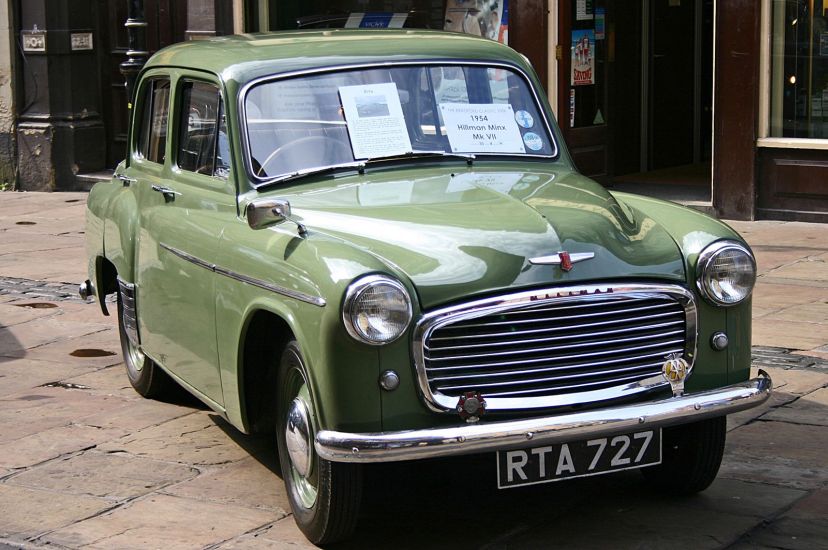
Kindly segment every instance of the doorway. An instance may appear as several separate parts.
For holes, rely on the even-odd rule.
[[[686,201],[710,202],[711,195],[713,56],[713,0],[569,0],[563,2],[559,22],[563,48],[570,55],[562,55],[559,64],[559,118],[577,167],[584,173],[610,187]]]

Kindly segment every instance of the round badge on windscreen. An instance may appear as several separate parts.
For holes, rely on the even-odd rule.
[[[523,140],[525,144],[530,150],[535,151],[540,151],[543,147],[543,143],[541,137],[537,134],[532,132],[528,132],[523,136]]]
[[[515,120],[521,127],[526,128],[532,128],[534,124],[534,120],[532,116],[528,111],[524,110],[519,110],[515,112]]]

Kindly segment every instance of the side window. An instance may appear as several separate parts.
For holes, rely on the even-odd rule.
[[[165,162],[165,157],[167,134],[167,124],[169,104],[170,84],[168,79],[152,79],[144,89],[144,96],[141,126],[139,130],[138,152],[145,159],[161,164]]]
[[[226,178],[229,172],[229,145],[224,114],[219,90],[214,84],[196,81],[188,81],[183,84],[181,96],[181,104],[177,161],[180,169],[202,174]]]

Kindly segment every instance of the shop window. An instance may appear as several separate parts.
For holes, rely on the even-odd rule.
[[[585,2],[581,0],[571,0],[571,30],[569,98],[569,127],[579,128],[604,125],[606,112],[606,68],[607,52],[605,24],[606,4],[603,0]]]
[[[149,81],[144,89],[143,114],[139,133],[138,152],[145,159],[156,163],[163,164],[165,160],[170,87],[169,79],[155,79]]]
[[[828,23],[828,3],[824,0],[773,0],[770,14],[772,31],[770,50],[770,66],[771,72],[769,137],[788,138],[828,138]]]

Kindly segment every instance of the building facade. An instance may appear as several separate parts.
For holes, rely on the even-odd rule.
[[[123,157],[126,137],[127,94],[120,66],[175,42],[232,33],[317,27],[405,27],[440,28],[476,34],[506,42],[529,58],[544,84],[578,169],[612,187],[677,198],[734,219],[769,218],[828,222],[828,0],[72,0],[0,0],[0,20],[8,13],[8,31],[0,27],[0,182],[15,179],[19,189],[72,189],[84,186],[82,174],[111,168]],[[129,41],[128,28],[143,35],[139,48]]]

